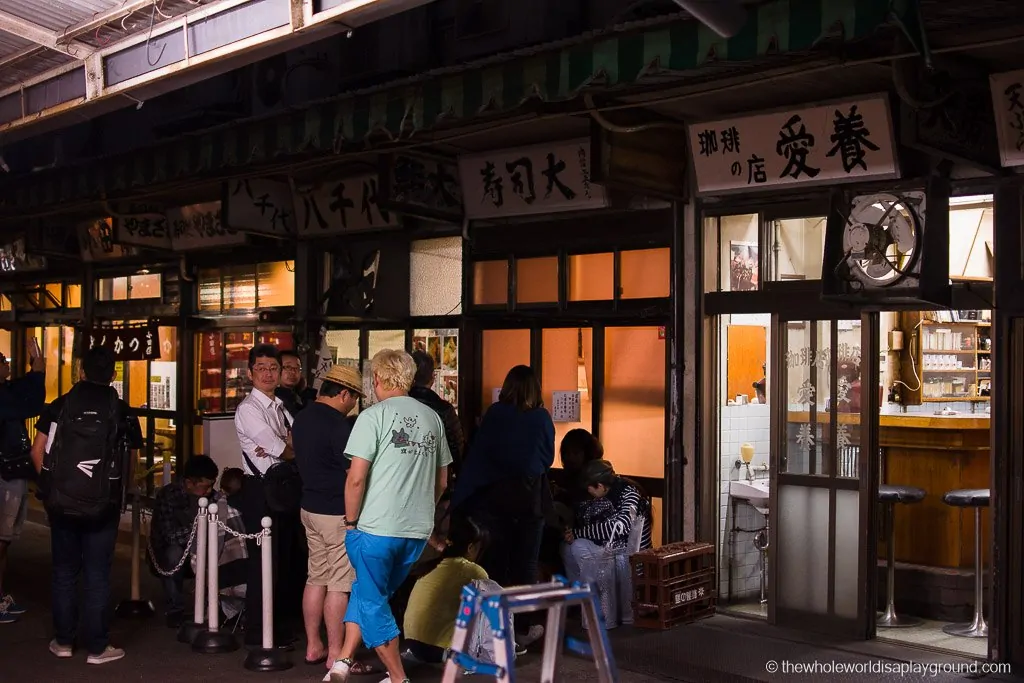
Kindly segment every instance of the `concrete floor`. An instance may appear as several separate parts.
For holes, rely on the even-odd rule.
[[[760,621],[719,616],[667,631],[646,631],[622,627],[610,633],[621,683],[673,681],[710,683],[738,681],[906,681],[908,676],[897,668],[909,662],[934,668],[922,677],[938,682],[961,681],[972,660],[880,642],[843,642],[773,627]],[[302,645],[291,655],[298,665],[283,674],[254,674],[243,669],[244,650],[224,655],[198,655],[177,641],[159,618],[141,622],[115,620],[111,638],[129,652],[124,660],[104,666],[88,667],[82,655],[70,660],[56,660],[45,650],[51,634],[49,614],[49,536],[45,526],[29,523],[22,538],[12,547],[6,587],[31,609],[17,624],[0,626],[0,681],[73,683],[79,681],[147,681],[190,682],[253,680],[280,681],[319,681],[325,670],[302,664]],[[596,680],[592,663],[567,656],[558,681]],[[114,573],[115,598],[128,597],[128,547],[119,547]],[[538,681],[540,657],[532,652],[520,660],[519,681]],[[844,673],[813,670],[806,673],[782,670],[789,664],[815,664],[835,662],[849,669]],[[159,599],[159,588],[148,572],[144,572],[143,597]],[[409,673],[417,683],[439,682],[439,671],[421,670]],[[1024,680],[1007,676],[990,676],[988,680]],[[378,683],[375,676],[355,680]]]

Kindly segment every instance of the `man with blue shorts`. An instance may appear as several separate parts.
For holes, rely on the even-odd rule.
[[[388,602],[407,577],[433,532],[435,507],[447,484],[447,470],[452,461],[441,417],[431,408],[408,396],[417,369],[412,357],[403,351],[383,350],[371,360],[374,394],[379,402],[360,413],[344,450],[351,461],[345,488],[346,548],[356,576],[345,618],[346,632],[340,659],[336,659],[324,681],[347,683],[349,676],[369,673],[366,666],[353,660],[360,639],[377,654],[389,673],[381,683],[408,683],[398,648],[399,629]]]

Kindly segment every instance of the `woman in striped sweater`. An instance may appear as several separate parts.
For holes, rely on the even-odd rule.
[[[629,582],[628,554],[636,550],[628,547],[636,523],[642,525],[639,549],[651,548],[651,502],[637,484],[616,474],[611,464],[605,460],[596,460],[586,464],[582,472],[582,482],[591,498],[577,505],[575,522],[572,528],[566,528],[563,555],[568,579],[594,584],[601,598],[606,626],[611,629],[620,622],[629,623],[631,616],[628,611],[631,589],[622,582]],[[620,616],[619,605],[624,608]]]

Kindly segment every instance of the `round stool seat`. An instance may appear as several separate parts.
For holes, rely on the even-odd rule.
[[[959,507],[987,507],[990,503],[990,489],[962,489],[947,492],[943,497],[943,502],[948,505]]]
[[[925,490],[917,487],[901,485],[880,485],[878,489],[878,501],[885,503],[902,503],[907,504],[920,502],[925,498],[926,494]]]

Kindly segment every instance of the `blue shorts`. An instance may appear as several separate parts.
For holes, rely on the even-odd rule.
[[[390,599],[406,579],[426,546],[427,539],[412,539],[378,536],[355,530],[347,532],[345,542],[351,564],[355,572],[355,580],[352,586],[350,599],[344,621],[357,624],[360,628],[365,645],[371,649],[381,646],[398,637],[400,632],[389,604]]]

